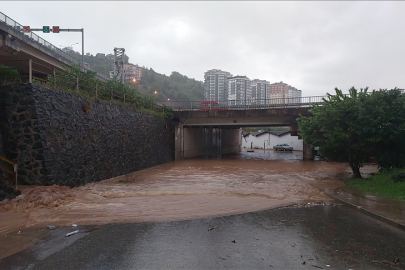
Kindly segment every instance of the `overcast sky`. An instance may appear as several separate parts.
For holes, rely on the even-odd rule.
[[[302,90],[303,96],[331,94],[336,86],[346,92],[349,87],[391,88],[396,87],[405,88],[405,2],[354,2],[350,1],[340,2],[296,2],[266,1],[254,2],[213,2],[184,2],[155,1],[141,2],[76,1],[68,2],[57,1],[39,2],[8,2],[0,1],[0,11],[23,25],[39,28],[45,25],[85,29],[85,53],[113,53],[113,47],[124,47],[131,63],[153,68],[157,72],[168,75],[175,70],[191,78],[203,80],[205,71],[212,69],[221,69],[236,75],[245,75],[252,79],[265,79],[272,83],[282,81]],[[81,33],[44,34],[36,32],[42,37],[57,46],[69,46],[73,44],[75,50],[81,52]]]

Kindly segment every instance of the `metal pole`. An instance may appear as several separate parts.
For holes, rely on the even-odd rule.
[[[82,59],[83,69],[84,67],[84,28],[81,29],[82,33]]]
[[[122,84],[124,84],[125,80],[125,71],[124,67],[125,55],[125,50],[123,50],[122,59]]]
[[[30,59],[28,60],[29,70],[29,83],[32,83],[32,59]]]

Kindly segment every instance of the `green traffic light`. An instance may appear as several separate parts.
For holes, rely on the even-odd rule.
[[[50,27],[48,26],[43,26],[43,33],[50,33]]]

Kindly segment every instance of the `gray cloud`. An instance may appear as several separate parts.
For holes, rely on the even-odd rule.
[[[269,80],[270,82],[283,81],[303,90],[303,95],[323,95],[337,87],[347,90],[350,86],[378,88],[405,87],[402,77],[405,70],[404,51],[405,35],[403,35],[405,24],[401,14],[405,7],[405,2],[226,2],[153,2],[73,2],[2,2],[2,12],[21,23],[30,26],[59,25],[64,28],[85,28],[85,52],[95,53],[99,52],[112,53],[114,47],[124,47],[132,62],[142,66],[151,67],[156,71],[168,75],[173,70],[202,81],[204,72],[209,69],[218,68],[228,71],[235,75],[246,75],[252,79],[256,78]],[[55,45],[69,45],[81,41],[80,34],[40,34]],[[75,50],[81,50],[80,45],[75,45]]]

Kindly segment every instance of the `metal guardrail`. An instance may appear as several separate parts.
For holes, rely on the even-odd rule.
[[[17,177],[18,165],[12,161],[2,156],[0,156],[0,177],[4,178],[9,181],[13,183],[15,185],[15,189],[17,189]],[[5,177],[4,174],[11,176],[9,178]],[[8,168],[7,167],[8,164],[8,167],[12,166],[12,168]]]
[[[321,103],[326,96],[312,96],[310,97],[280,98],[272,99],[250,100],[231,100],[223,102],[209,101],[171,101],[163,102],[162,104],[174,110],[194,111],[194,110],[198,111],[225,110],[236,110],[259,109],[285,108],[290,107],[294,108],[301,107],[311,107],[315,104]]]
[[[33,41],[57,54],[61,59],[70,64],[80,64],[84,71],[88,71],[87,70],[91,71],[96,72],[97,78],[103,81],[107,82],[110,78],[104,75],[99,73],[95,70],[91,68],[82,65],[80,60],[73,57],[57,47],[32,32],[27,33],[23,33],[16,28],[23,29],[23,25],[20,24],[6,15],[0,11],[0,23],[4,23],[9,26],[14,30],[15,34],[24,41]]]
[[[31,67],[28,71],[32,74],[24,75],[8,75],[0,76],[0,81],[25,82],[29,83],[31,78],[31,83],[34,84],[55,89],[73,91],[77,93],[81,92],[94,97],[106,100],[113,100],[118,101],[135,106],[135,108],[141,108],[150,109],[159,112],[164,112],[164,107],[151,100],[145,100],[134,94],[116,90],[110,87],[104,82],[89,80],[63,70],[57,70],[52,67],[31,60]],[[2,71],[13,70],[10,68],[0,68]],[[38,68],[48,69],[48,72],[42,71]],[[29,59],[27,63],[29,66]]]

